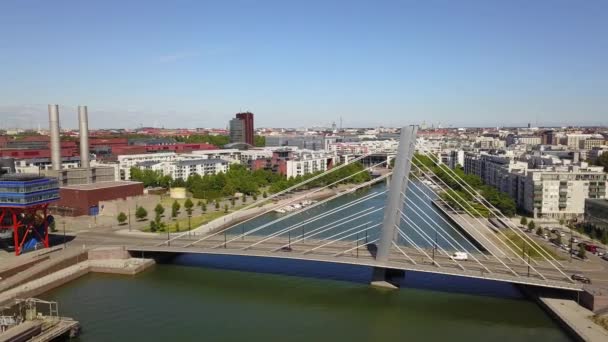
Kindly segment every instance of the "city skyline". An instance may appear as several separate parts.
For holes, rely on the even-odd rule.
[[[480,1],[421,3],[308,2],[300,5],[275,2],[202,3],[183,1],[166,5],[144,2],[121,3],[110,1],[86,5],[75,1],[8,1],[0,5],[4,50],[0,58],[0,71],[6,78],[0,89],[0,112],[4,127],[36,128],[39,122],[44,127],[47,103],[59,103],[66,114],[79,104],[89,104],[92,128],[133,127],[224,127],[232,114],[248,110],[257,114],[258,127],[306,127],[330,124],[342,117],[346,127],[396,126],[422,122],[458,126],[523,126],[529,123],[547,126],[579,125],[606,125],[607,113],[603,98],[608,87],[608,73],[603,62],[608,59],[608,45],[603,38],[608,31],[603,15],[608,5],[600,0],[577,4],[566,1],[512,2],[499,4]],[[65,127],[75,127],[75,120],[66,115]]]

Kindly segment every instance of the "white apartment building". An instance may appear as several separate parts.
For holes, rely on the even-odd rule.
[[[467,153],[465,157],[465,173],[478,175],[485,184],[492,186],[514,198],[518,206],[536,217],[549,218],[581,218],[584,213],[585,198],[606,198],[606,190],[607,176],[602,167],[588,166],[586,162],[578,165],[546,165],[536,168],[529,168],[528,161],[518,161],[511,157],[483,154]]]
[[[230,162],[226,160],[217,158],[213,159],[197,159],[181,160],[170,162],[161,162],[150,165],[149,168],[153,170],[158,171],[163,175],[168,175],[175,179],[181,178],[181,179],[186,180],[189,176],[197,174],[201,176],[217,174],[221,172],[227,172],[229,167]]]
[[[321,171],[325,171],[333,166],[333,159],[325,157],[317,156],[311,156],[293,160],[286,160],[286,172],[285,174],[287,178],[306,175],[307,174],[316,172]]]
[[[120,180],[131,180],[130,170],[132,166],[133,167],[143,164],[148,163],[155,163],[169,161],[174,161],[179,159],[179,155],[173,152],[165,152],[161,153],[140,154],[126,155],[121,155],[117,156],[117,161],[119,170]]]
[[[540,170],[529,170],[524,180],[526,196],[524,198],[523,208],[537,217],[550,218],[582,218],[585,210],[585,198],[593,199],[606,198],[606,176],[601,167],[589,167],[570,166],[560,168],[556,167]]]
[[[206,159],[222,159],[226,160],[230,162],[240,162],[241,156],[243,151],[236,149],[219,149],[215,150],[203,150],[193,151],[189,154],[181,155],[189,158]]]
[[[48,158],[44,158],[38,159],[19,159],[15,160],[15,173],[23,173],[34,174],[52,169],[52,164]],[[80,168],[80,160],[64,160],[67,158],[63,158],[61,165],[62,169]]]
[[[592,138],[595,135],[589,134],[567,134],[566,137],[566,145],[571,149],[575,150],[579,148],[582,141]]]

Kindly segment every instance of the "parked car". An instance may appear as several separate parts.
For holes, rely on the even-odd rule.
[[[579,241],[577,238],[573,237],[569,240],[573,243],[578,243]]]
[[[292,250],[292,248],[288,246],[284,246],[283,248],[282,246],[280,250],[286,252],[291,252]]]
[[[606,260],[607,262],[608,260],[608,254],[604,254],[602,257],[602,259]]]
[[[591,280],[587,277],[581,274],[573,274],[571,277],[572,280],[574,280],[587,284],[591,284]]]

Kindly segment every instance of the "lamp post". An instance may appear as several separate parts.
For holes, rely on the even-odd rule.
[[[170,246],[170,230],[169,226],[166,226],[167,234],[167,246]]]
[[[192,215],[190,211],[188,214],[188,236],[190,239],[191,223],[191,217]]]

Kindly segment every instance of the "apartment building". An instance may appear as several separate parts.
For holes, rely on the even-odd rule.
[[[301,150],[297,151],[287,149],[283,150],[275,150],[271,158],[253,160],[252,165],[252,170],[262,169],[267,170],[284,175],[289,178],[308,174],[320,171],[325,171],[333,167],[335,163],[335,155],[327,152],[311,151]]]
[[[222,172],[224,173],[228,171],[229,165],[229,161],[222,159],[191,159],[187,160],[181,160],[169,162],[161,162],[147,165],[151,170],[158,171],[163,175],[168,175],[175,179],[181,179],[186,180],[189,176],[197,174],[201,176],[218,174]]]
[[[525,178],[525,195],[523,205],[523,209],[537,217],[550,218],[574,218],[579,219],[583,217],[585,210],[585,199],[606,199],[606,175],[601,168],[593,167],[566,166],[568,167],[554,167],[545,169],[529,170]]]
[[[532,169],[530,163],[509,156],[472,153],[466,153],[465,158],[465,173],[479,176],[485,184],[492,186],[503,192],[508,193],[516,202],[517,206],[536,217],[549,218],[569,218],[578,219],[582,218],[585,208],[585,199],[606,198],[606,188],[607,176],[600,167],[588,166],[587,163],[556,165],[546,165]]]

